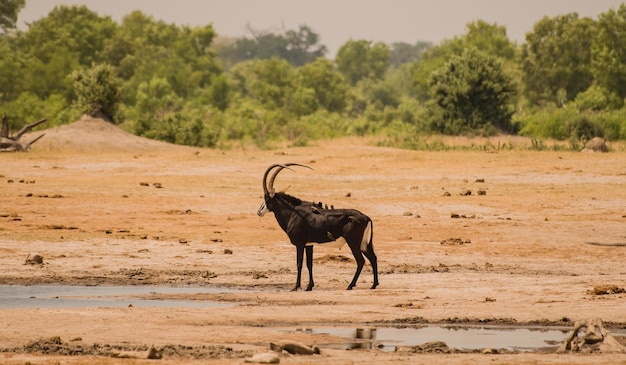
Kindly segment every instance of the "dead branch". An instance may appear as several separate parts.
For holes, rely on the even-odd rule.
[[[2,120],[2,126],[0,130],[0,152],[11,152],[28,151],[31,145],[43,137],[45,134],[39,136],[29,142],[21,142],[19,141],[22,136],[33,128],[47,121],[47,117],[40,120],[24,126],[17,134],[10,136],[9,133],[9,128],[7,116],[4,114]]]

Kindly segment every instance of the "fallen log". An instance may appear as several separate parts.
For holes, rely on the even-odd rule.
[[[46,117],[30,124],[26,125],[18,132],[15,135],[9,136],[8,117],[4,114],[2,120],[2,126],[0,130],[0,152],[21,152],[30,150],[31,145],[43,137],[45,133],[28,142],[20,141],[22,136],[33,128],[47,121]]]
[[[557,353],[576,352],[593,353],[597,352],[602,353],[626,353],[626,348],[617,341],[604,327],[602,319],[598,318],[594,318],[581,321],[576,321],[574,329],[557,350]],[[584,335],[579,335],[579,331],[585,327]]]

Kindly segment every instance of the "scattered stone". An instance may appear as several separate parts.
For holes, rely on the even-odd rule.
[[[163,188],[162,184],[158,182],[154,183],[153,182],[153,186],[156,188]]]
[[[277,343],[270,343],[270,348],[272,351],[279,352],[285,351],[292,354],[303,355],[307,355],[320,354],[320,350],[318,347],[314,347],[308,346],[302,343],[297,341],[286,340],[282,340]]]
[[[473,219],[477,217],[475,215],[471,215],[467,216],[468,215],[463,215],[456,213],[451,213],[451,218],[457,219],[461,218],[468,219]]]
[[[414,214],[411,212],[407,212],[409,211],[405,212],[404,211],[403,216],[411,216]]]
[[[451,195],[451,193],[450,193],[446,191],[447,192],[444,192],[443,196],[446,197],[452,196]]]
[[[251,363],[272,364],[276,364],[280,363],[280,360],[279,355],[274,352],[266,352],[268,353],[263,353],[257,354],[244,360],[245,363]]]
[[[183,238],[180,238],[179,241],[180,244],[186,244],[188,243],[187,239]]]
[[[44,259],[42,255],[38,253],[29,253],[24,264],[33,265],[39,264],[39,265],[43,264]]]
[[[588,294],[597,295],[606,295],[615,294],[626,293],[626,290],[623,288],[621,288],[616,285],[600,285],[602,286],[597,286],[595,287],[591,290],[587,291]]]
[[[594,137],[586,143],[584,148],[581,152],[602,152],[604,153],[609,152],[604,139],[599,137]]]
[[[485,302],[496,302],[496,299],[489,297],[485,297]]]
[[[396,304],[392,307],[401,308],[413,307],[413,303],[411,302],[407,302],[409,303],[402,303]]]
[[[479,189],[477,193],[478,195],[482,196],[486,195],[487,191],[486,193],[486,190],[482,189]]]
[[[460,245],[467,244],[471,243],[471,240],[467,239],[468,240],[464,240],[460,238],[451,238],[443,240],[441,242],[442,245]]]
[[[485,181],[485,179],[483,178],[479,178],[474,181],[477,183],[484,183]]]
[[[404,346],[400,349],[412,353],[456,353],[460,352],[457,349],[448,347],[447,343],[440,341],[434,341],[415,346],[405,347]]]
[[[146,182],[140,182],[140,186],[149,186],[150,184]]]
[[[261,272],[255,271],[252,275],[253,279],[258,279],[256,280],[263,278],[267,278],[269,277],[265,274]]]
[[[224,249],[224,254],[233,254],[233,251],[230,249]]]
[[[463,191],[459,194],[462,196],[471,196],[472,194],[471,190],[467,189]]]
[[[351,197],[351,193],[349,192],[344,196],[347,197]]]
[[[158,350],[154,347],[151,347],[147,356],[147,359],[162,359],[163,355],[163,349]]]

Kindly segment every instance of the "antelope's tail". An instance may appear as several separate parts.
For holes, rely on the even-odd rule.
[[[363,233],[362,240],[360,248],[362,252],[364,252],[369,251],[369,250],[373,243],[373,223],[371,219],[368,219],[368,221],[365,229]]]

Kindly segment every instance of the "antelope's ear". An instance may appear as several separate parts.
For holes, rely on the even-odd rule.
[[[287,187],[279,191],[281,193],[286,193],[286,192],[290,187],[292,185],[288,185]]]

